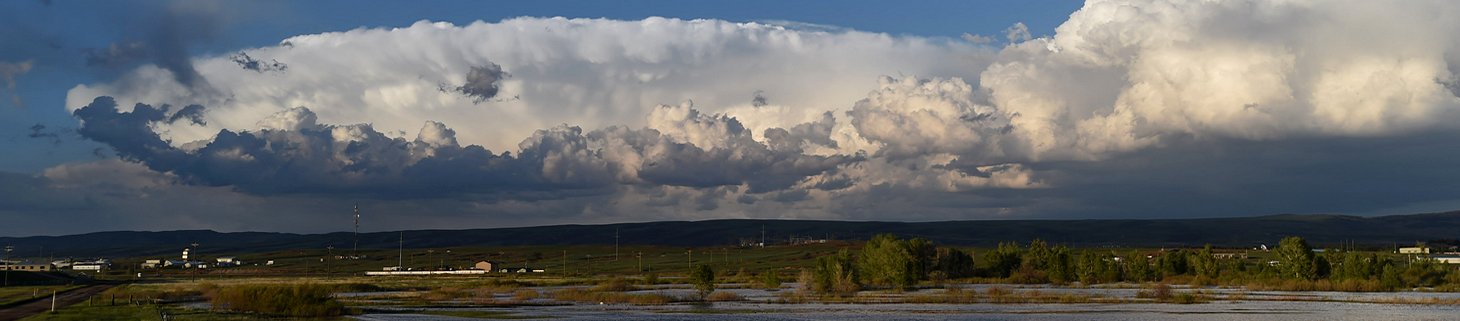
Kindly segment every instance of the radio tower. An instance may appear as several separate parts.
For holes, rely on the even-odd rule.
[[[358,236],[360,220],[360,211],[359,213],[358,203],[356,203],[354,207],[354,235],[353,246],[351,254],[351,259],[357,259],[358,243]]]

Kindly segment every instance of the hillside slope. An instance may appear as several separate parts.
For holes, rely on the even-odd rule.
[[[1212,244],[1220,246],[1239,246],[1274,245],[1282,236],[1297,235],[1319,245],[1344,242],[1373,245],[1411,244],[1417,241],[1460,238],[1460,212],[1367,217],[1335,215],[1279,215],[1251,217],[1194,219],[1050,220],[992,220],[917,222],[878,222],[779,220],[741,220],[674,221],[596,225],[565,225],[513,228],[404,231],[404,245],[409,248],[430,248],[471,246],[612,244],[617,230],[623,244],[686,246],[712,246],[736,244],[741,240],[759,241],[763,227],[771,243],[784,242],[793,236],[840,239],[866,239],[877,233],[892,233],[908,237],[924,237],[942,244],[988,246],[1001,241],[1025,241],[1038,238],[1054,243],[1078,246],[1174,246]],[[303,234],[256,232],[223,233],[211,231],[189,230],[154,232],[115,231],[62,236],[0,237],[0,244],[16,245],[17,256],[35,256],[43,246],[47,256],[137,256],[175,253],[194,242],[202,244],[200,251],[219,253],[247,253],[297,248],[350,247],[352,240],[351,233]],[[398,231],[360,234],[360,248],[395,248],[402,234]]]

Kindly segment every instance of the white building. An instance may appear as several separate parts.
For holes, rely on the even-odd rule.
[[[108,265],[104,264],[94,263],[75,263],[70,266],[72,270],[79,271],[95,271],[99,272],[104,270],[108,268]]]
[[[1403,254],[1429,254],[1431,250],[1427,247],[1403,247],[1399,248],[1398,253]]]
[[[242,265],[244,263],[235,257],[228,256],[230,257],[220,257],[216,258],[216,267],[225,267]]]

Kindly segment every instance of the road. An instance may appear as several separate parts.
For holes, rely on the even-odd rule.
[[[0,321],[4,321],[17,320],[37,314],[49,311],[51,307],[51,300],[46,298],[28,303],[4,309],[0,309]],[[94,285],[58,294],[56,305],[57,309],[74,304],[86,301],[90,297],[98,294],[112,287],[114,285]]]

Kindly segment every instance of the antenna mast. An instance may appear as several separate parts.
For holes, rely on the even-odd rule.
[[[358,235],[360,222],[360,218],[361,218],[357,202],[354,207],[354,228],[353,243],[354,243],[351,254],[351,259],[355,259],[358,258],[357,252],[358,250]]]

